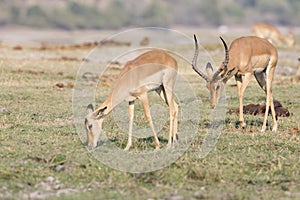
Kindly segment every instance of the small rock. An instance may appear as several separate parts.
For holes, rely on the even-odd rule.
[[[296,127],[295,127],[290,130],[291,134],[297,134],[299,131],[300,130]]]
[[[50,176],[48,177],[43,181],[50,183],[51,183],[56,179],[54,177]]]
[[[63,88],[64,86],[64,84],[60,82],[58,83],[56,83],[55,86],[59,88]]]
[[[22,50],[23,49],[21,45],[17,45],[13,47],[13,50]]]
[[[67,85],[67,88],[74,88],[74,83],[73,82],[69,82]]]
[[[198,191],[194,193],[194,197],[198,199],[205,199],[206,197],[203,193],[203,191]]]
[[[29,199],[39,199],[44,198],[44,196],[41,191],[35,191],[29,194]]]
[[[60,171],[64,171],[65,170],[65,166],[63,165],[58,165],[55,167],[55,171],[58,171],[56,172]]]
[[[0,113],[5,113],[6,112],[6,108],[4,107],[0,107]]]
[[[171,196],[166,199],[170,200],[184,200],[184,197],[180,195],[174,195],[176,196]]]
[[[61,189],[62,188],[60,183],[55,184],[52,188],[52,189],[57,190]]]
[[[65,188],[67,189],[62,189],[57,191],[56,196],[58,197],[63,195],[67,195],[73,193],[75,193],[80,192],[78,190],[70,188]]]
[[[146,46],[149,45],[150,41],[148,37],[144,37],[140,42],[141,47],[142,46]]]

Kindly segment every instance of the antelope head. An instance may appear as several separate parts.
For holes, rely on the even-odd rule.
[[[199,49],[196,35],[194,35],[195,45],[195,54],[192,63],[193,68],[198,75],[203,78],[206,82],[206,86],[208,89],[210,93],[210,103],[212,108],[215,108],[220,98],[225,85],[227,81],[231,76],[232,72],[234,69],[227,71],[227,67],[229,60],[229,55],[227,45],[225,41],[220,37],[225,49],[225,59],[221,66],[214,74],[213,71],[214,71],[212,65],[208,62],[206,66],[206,74],[201,71],[197,66],[197,58],[199,53]]]
[[[107,107],[105,107],[99,110],[100,111],[96,110],[94,113],[94,109],[92,105],[93,104],[89,104],[87,108],[87,114],[85,120],[85,127],[87,132],[88,146],[91,147],[95,147],[97,146],[97,142],[102,131],[102,122],[103,124],[104,111],[105,111]]]
[[[288,32],[288,36],[286,41],[287,45],[292,46],[294,46],[296,42],[295,39],[295,35],[292,29],[289,29]]]

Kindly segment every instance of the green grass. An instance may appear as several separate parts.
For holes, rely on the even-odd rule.
[[[199,130],[190,147],[178,160],[167,167],[156,171],[138,174],[133,174],[115,170],[101,163],[90,154],[80,140],[72,121],[73,117],[72,108],[72,89],[66,87],[59,89],[54,85],[59,82],[66,84],[74,81],[80,63],[74,62],[11,60],[4,60],[0,69],[1,79],[0,106],[5,107],[6,111],[0,114],[0,198],[17,199],[29,197],[36,191],[47,194],[47,198],[60,199],[165,199],[171,198],[206,199],[300,199],[300,152],[299,113],[300,85],[288,83],[280,84],[274,84],[274,97],[278,100],[294,114],[290,118],[279,118],[279,129],[277,134],[268,131],[264,134],[260,133],[263,117],[246,115],[245,119],[248,125],[244,131],[237,128],[238,115],[226,115],[224,128],[216,146],[205,158],[199,158],[201,144],[203,137],[210,124],[209,116],[200,117]],[[191,71],[188,77],[197,95],[202,98],[204,108],[209,108],[207,94],[202,80]],[[107,131],[111,131],[108,137],[123,149],[126,144],[126,132],[118,134],[121,130],[111,121],[107,120],[105,124]],[[245,103],[264,103],[264,93],[253,80],[245,94]],[[153,150],[154,146],[152,139],[147,140],[133,139],[133,151],[142,149]],[[226,89],[226,95],[231,96],[227,109],[237,107],[236,88],[228,85]],[[41,185],[49,175],[60,181],[59,188],[52,187],[49,191]],[[137,124],[145,124],[140,105],[137,105]],[[165,146],[169,126],[165,124],[160,137]],[[103,100],[111,89],[105,87],[106,94],[97,95],[97,106]],[[73,192],[57,195],[62,191],[73,188]],[[32,73],[28,70],[44,72],[39,74]],[[209,109],[204,109],[202,113],[209,113]],[[12,54],[11,50],[7,50],[7,54]],[[158,102],[159,98],[151,97]],[[271,117],[269,121],[272,124]]]

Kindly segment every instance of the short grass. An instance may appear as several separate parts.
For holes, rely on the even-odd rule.
[[[275,98],[292,112],[292,117],[279,119],[279,129],[277,133],[267,132],[263,134],[259,132],[263,121],[263,116],[244,116],[248,125],[246,129],[242,130],[237,127],[238,115],[226,115],[223,130],[218,142],[211,152],[205,158],[199,158],[199,150],[203,141],[203,135],[210,126],[210,117],[200,117],[199,130],[190,147],[179,159],[167,167],[153,172],[132,174],[115,170],[103,164],[93,157],[81,142],[72,121],[73,117],[72,108],[72,88],[67,88],[68,84],[74,82],[81,62],[52,60],[38,58],[32,59],[2,58],[1,63],[0,78],[0,106],[5,109],[0,115],[0,199],[32,199],[40,197],[58,199],[216,199],[300,199],[300,135],[299,131],[300,95],[300,85],[288,82],[275,81],[273,92]],[[201,79],[191,71],[186,70],[191,66],[185,65],[184,71],[195,90],[197,96],[201,98],[205,107],[209,107],[207,92]],[[264,103],[264,93],[253,80],[247,89],[245,97],[245,103]],[[112,122],[108,120],[106,124],[106,130],[109,134],[109,138],[116,144],[122,148],[126,145],[126,132],[118,134],[118,127]],[[226,95],[231,97],[228,101],[227,109],[237,107],[236,88],[229,85],[226,88]],[[147,140],[135,139],[133,143],[133,149],[141,149],[154,150],[152,139]],[[56,56],[64,54],[80,56],[87,52],[60,52],[55,53],[44,51],[45,56]],[[54,187],[51,181],[49,189],[42,185],[49,176],[60,181]],[[143,124],[145,121],[139,104],[137,110],[136,124]],[[167,143],[168,126],[166,124],[160,136],[163,146]],[[97,96],[97,105],[104,100],[110,89],[105,87],[106,94]],[[15,51],[3,47],[0,51],[6,55],[14,55]],[[41,54],[29,49],[22,49],[24,55]],[[55,83],[63,83],[65,87],[59,89]],[[270,117],[268,129],[273,123]],[[160,102],[153,95],[153,101]],[[209,111],[204,109],[204,113]]]

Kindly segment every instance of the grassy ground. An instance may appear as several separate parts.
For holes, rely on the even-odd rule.
[[[245,116],[248,127],[244,130],[237,128],[238,116],[234,114],[226,116],[222,134],[213,150],[205,158],[199,158],[199,150],[203,138],[202,134],[209,128],[209,117],[200,117],[199,130],[190,147],[177,161],[162,169],[153,172],[132,174],[115,170],[101,163],[90,154],[81,142],[73,124],[72,101],[73,84],[81,62],[77,60],[64,58],[81,58],[90,50],[48,50],[40,51],[26,47],[21,50],[14,50],[10,47],[1,47],[0,92],[0,199],[33,199],[42,198],[65,199],[218,199],[300,199],[300,145],[299,121],[300,103],[299,83],[290,83],[289,78],[283,79],[278,77],[274,84],[274,97],[278,100],[294,114],[288,118],[279,118],[279,128],[278,133],[267,132],[263,134],[259,132],[263,121],[263,116]],[[203,105],[208,106],[208,94],[204,87],[203,81],[191,70],[189,65],[181,66],[182,73],[186,75],[194,88],[197,95],[203,99]],[[247,89],[245,97],[245,103],[264,103],[264,93],[253,80]],[[227,109],[237,107],[236,88],[229,85],[226,88],[226,95],[230,97]],[[134,146],[150,150],[154,149],[152,140],[136,140],[132,141]],[[124,147],[126,143],[126,134],[111,133],[110,137],[117,145]],[[213,45],[214,57],[218,62],[223,54],[220,46]],[[107,92],[97,96],[97,104],[104,99],[110,89],[105,83],[102,90]],[[292,67],[298,67],[290,57],[283,57],[278,64],[291,63]],[[279,53],[300,52],[298,47],[294,49],[288,48],[281,48]],[[112,121],[106,124],[106,130],[119,130]],[[162,144],[166,145],[167,126],[161,134]],[[143,123],[143,117],[140,110],[137,119],[137,123]],[[57,87],[56,83],[61,83],[65,87]]]

